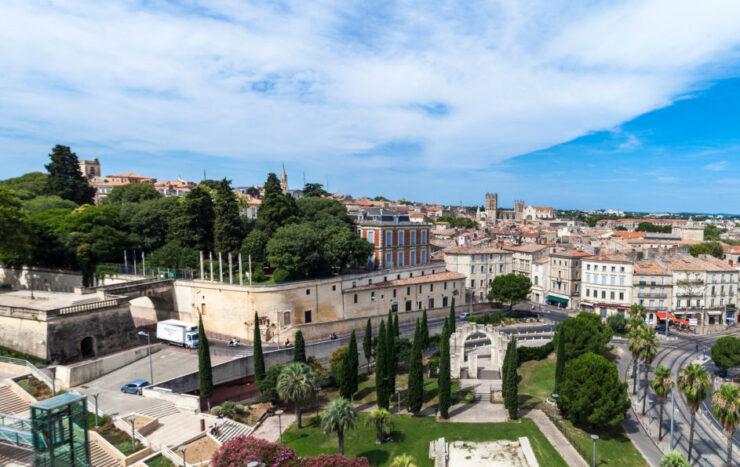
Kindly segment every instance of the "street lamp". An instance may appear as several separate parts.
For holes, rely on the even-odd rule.
[[[320,392],[322,388],[319,386],[316,391],[316,415],[318,418],[319,414],[319,392]]]
[[[154,383],[153,372],[152,357],[151,355],[150,332],[140,331],[139,330],[138,335],[142,336],[146,336],[147,338],[148,353],[150,370],[150,384],[153,385]]]
[[[670,435],[669,450],[673,450],[674,432],[674,424],[675,406],[674,391],[672,386],[671,389],[671,416],[670,431]]]
[[[592,434],[591,437],[593,440],[593,455],[592,466],[595,467],[596,465],[596,440],[599,439],[599,436],[595,434]]]
[[[34,292],[34,279],[38,277],[37,275],[33,273],[29,273],[28,275],[30,287],[31,294],[31,298],[32,300],[35,299]]]
[[[189,445],[186,444],[181,446],[177,449],[181,452],[183,463],[183,467],[185,467],[187,466],[186,459],[186,450],[188,449]]]
[[[127,417],[131,425],[132,446],[132,451],[135,451],[135,432],[134,423],[137,417],[136,415],[131,415]]]
[[[98,398],[100,394],[99,393],[95,393],[93,394],[92,394],[95,400],[95,425],[97,428],[98,424]]]
[[[281,416],[284,412],[281,408],[274,413],[278,416],[279,428],[279,432],[280,442],[282,445],[282,435],[281,420]]]
[[[55,363],[46,368],[48,368],[51,374],[52,390],[52,396],[56,396],[55,380],[56,368],[56,362],[53,362]]]
[[[397,394],[398,398],[398,415],[401,415],[401,401],[400,396],[401,398],[401,391],[404,389],[401,387],[396,387]]]
[[[557,399],[559,396],[558,394],[554,393],[552,394],[554,401],[554,410],[553,417],[556,422],[557,420]]]

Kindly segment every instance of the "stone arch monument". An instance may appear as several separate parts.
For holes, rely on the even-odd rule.
[[[467,369],[468,379],[478,379],[478,355],[482,353],[488,353],[490,350],[490,368],[497,370],[498,378],[493,378],[500,380],[501,370],[505,353],[506,345],[508,341],[506,336],[498,331],[494,326],[467,322],[458,326],[455,332],[450,337],[450,366],[452,378],[460,378],[462,369]],[[467,362],[465,358],[465,342],[473,334],[484,334],[491,342],[488,349],[480,349],[469,353]]]

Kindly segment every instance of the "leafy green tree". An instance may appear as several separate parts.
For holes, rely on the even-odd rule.
[[[421,330],[422,348],[425,349],[429,348],[430,342],[429,330],[428,326],[427,313],[426,307],[423,311],[421,323]]]
[[[449,333],[451,334],[455,332],[456,330],[456,324],[455,303],[455,298],[453,297],[451,301],[451,305],[449,315]]]
[[[231,181],[224,178],[216,185],[214,200],[214,211],[215,215],[214,224],[214,248],[218,251],[227,253],[229,252],[233,253],[237,252],[240,248],[243,238],[237,198],[231,186]]]
[[[712,347],[711,350],[711,356],[716,366],[725,370],[732,368],[740,367],[740,338],[733,336],[726,336],[718,339]]]
[[[209,343],[203,325],[202,316],[199,316],[198,335],[198,356],[199,370],[198,374],[199,378],[199,387],[200,397],[208,399],[213,395],[214,389],[212,373],[212,368],[210,356]]]
[[[277,391],[281,399],[287,402],[293,402],[295,410],[298,429],[302,428],[302,422],[300,402],[317,390],[317,386],[315,376],[310,368],[307,364],[298,362],[293,362],[286,365],[278,377],[277,386]]]
[[[410,455],[405,453],[398,456],[395,456],[392,460],[389,467],[418,467],[418,466],[414,458]]]
[[[617,425],[624,419],[624,414],[630,406],[630,402],[627,396],[627,384],[620,381],[616,366],[601,356],[591,352],[587,352],[570,361],[566,365],[562,381],[555,389],[559,395],[558,405],[567,415],[570,420],[576,425],[602,428]]]
[[[353,226],[353,220],[349,217],[346,207],[338,201],[330,199],[311,197],[305,197],[295,201],[299,217],[301,222],[328,222],[339,221],[349,227]]]
[[[303,190],[303,196],[307,198],[314,197],[320,197],[327,196],[330,194],[324,189],[322,184],[318,183],[305,183]]]
[[[50,163],[45,166],[49,174],[47,180],[47,193],[50,195],[57,195],[64,199],[70,200],[79,205],[86,204],[92,204],[95,194],[95,188],[91,187],[86,179],[81,172],[79,166],[79,162],[76,154],[72,152],[68,146],[56,145],[49,155],[50,159]]]
[[[128,232],[128,241],[133,249],[141,251],[152,252],[164,246],[167,241],[170,219],[177,208],[179,201],[177,197],[161,197],[161,198],[144,201],[137,203],[127,203],[120,207],[120,218],[122,229]]]
[[[565,338],[565,350],[566,362],[588,352],[591,352],[602,355],[606,352],[606,347],[612,335],[612,331],[602,323],[600,316],[587,312],[581,312],[576,317],[566,319],[557,325],[557,330],[555,339]]]
[[[509,305],[510,312],[515,305],[523,301],[527,300],[531,291],[531,282],[529,277],[513,273],[500,275],[491,282],[491,289],[488,294],[489,300],[504,303]]]
[[[444,418],[448,418],[448,411],[451,404],[451,387],[449,333],[449,326],[446,318],[440,343],[440,357],[438,383],[439,414]]]
[[[345,358],[349,347],[344,346],[336,349],[332,354],[329,361],[329,366],[331,370],[332,377],[334,381],[337,386],[341,387],[344,374],[344,364]]]
[[[365,421],[366,426],[373,427],[376,429],[376,436],[375,445],[381,445],[383,441],[385,433],[389,433],[393,428],[394,425],[391,413],[385,409],[376,409],[371,412]]]
[[[293,362],[307,363],[306,358],[305,347],[305,343],[301,329],[295,332],[294,340],[293,357]]]
[[[253,358],[255,381],[258,382],[265,378],[265,365],[261,342],[261,335],[259,325],[259,317],[256,311],[255,313],[254,322],[253,347]]]
[[[660,402],[659,419],[659,441],[662,440],[663,416],[665,402],[668,396],[669,396],[674,385],[673,380],[673,375],[671,370],[660,365],[655,370],[654,375],[654,379],[651,385],[652,388],[655,392]]]
[[[376,349],[375,353],[376,357],[376,369],[375,373],[376,383],[376,396],[378,408],[387,410],[389,406],[389,399],[390,395],[387,391],[386,376],[388,369],[388,360],[390,356],[388,355],[387,336],[384,321],[381,319],[376,345]]]
[[[183,246],[206,252],[213,250],[213,230],[215,214],[213,201],[207,189],[197,186],[189,191],[180,201],[170,221],[169,238],[180,242]]]
[[[423,338],[420,323],[417,317],[415,328],[411,358],[409,364],[408,389],[407,398],[407,408],[410,413],[417,415],[421,409],[423,401],[423,371],[422,354]]]
[[[0,186],[0,263],[12,258],[22,263],[29,251],[28,236],[29,221],[27,212],[23,207],[20,199],[10,190]]]
[[[138,203],[144,201],[158,199],[164,196],[153,186],[147,183],[133,183],[131,184],[118,186],[114,187],[108,195],[99,202],[102,204],[115,204]]]
[[[674,450],[667,453],[662,456],[660,463],[660,467],[691,467],[691,465],[686,459],[683,454],[679,452]]]
[[[621,314],[611,314],[607,319],[607,324],[612,330],[614,334],[620,334],[624,333],[626,328],[627,322],[626,318]]]
[[[79,207],[72,201],[63,199],[55,195],[50,196],[39,196],[23,202],[23,206],[31,216],[53,209],[66,209],[71,210]]]
[[[297,207],[294,199],[289,195],[283,194],[278,177],[273,173],[269,173],[264,186],[265,193],[258,214],[258,220],[262,222],[265,232],[269,237],[281,227],[294,222],[297,220]]]
[[[713,256],[718,259],[722,259],[724,255],[724,251],[722,245],[718,241],[708,242],[689,246],[689,252],[692,256],[697,257],[700,255],[705,254]]]
[[[48,174],[40,172],[31,172],[20,176],[0,181],[0,187],[4,187],[15,192],[16,196],[22,200],[29,200],[50,193],[47,186]]]
[[[286,271],[291,279],[302,279],[326,276],[331,273],[331,266],[322,253],[323,245],[323,239],[319,232],[309,223],[302,224],[291,224],[277,229],[267,245],[268,260],[271,266]]]
[[[341,271],[344,267],[358,268],[366,265],[367,259],[373,252],[374,246],[366,240],[361,238],[355,234],[349,226],[336,220],[330,222],[309,224],[316,226],[321,235],[322,241],[324,246],[322,253],[328,263],[336,269]]]
[[[260,402],[271,402],[275,403],[279,401],[279,395],[277,391],[277,380],[285,366],[285,364],[279,363],[271,366],[265,373],[263,379],[255,382],[256,387],[261,391]]]
[[[672,229],[671,226],[661,226],[648,222],[640,222],[635,230],[640,232],[663,233],[671,233]]]
[[[326,435],[336,432],[338,437],[339,454],[344,455],[344,435],[347,430],[355,428],[357,420],[357,411],[347,399],[341,397],[330,402],[326,409],[322,414],[321,419],[321,424],[322,430]]]
[[[556,387],[562,380],[566,362],[565,347],[565,338],[561,339],[557,339],[556,354],[555,381]]]
[[[250,232],[245,238],[242,243],[241,252],[244,260],[247,260],[251,256],[253,262],[264,263],[267,261],[267,245],[269,238],[267,234],[261,230],[255,229]]]
[[[146,262],[149,267],[166,268],[185,269],[189,268],[196,269],[199,267],[199,252],[191,248],[182,247],[177,241],[172,241],[167,243],[152,253],[147,253]]]
[[[342,375],[340,383],[340,395],[352,401],[352,395],[357,391],[358,381],[357,369],[358,361],[357,345],[355,335],[353,331],[349,344],[343,358],[341,370]]]
[[[445,222],[449,223],[451,228],[456,228],[460,227],[463,228],[478,228],[478,223],[471,219],[466,217],[460,217],[442,216],[437,218],[436,222]]]
[[[715,242],[721,241],[720,234],[725,232],[725,230],[711,224],[706,224],[704,230],[704,241],[717,241]]]
[[[712,413],[717,420],[722,424],[724,433],[727,438],[727,445],[726,466],[732,466],[732,457],[733,437],[740,421],[740,388],[731,383],[721,385],[719,390],[713,392],[712,397]]]
[[[372,355],[372,335],[371,320],[372,319],[368,318],[363,339],[363,349],[364,355],[366,359],[367,365],[367,374],[369,374],[370,363]]]
[[[679,390],[683,393],[690,411],[691,417],[689,443],[688,458],[690,461],[693,448],[694,433],[696,414],[701,404],[706,398],[710,386],[709,375],[699,364],[690,364],[680,370],[679,375],[678,384]]]
[[[642,352],[642,348],[644,344],[643,339],[645,335],[644,333],[647,328],[646,326],[640,327],[634,326],[628,334],[628,340],[627,347],[631,354],[632,375],[633,381],[633,395],[636,394],[637,386],[637,362],[639,359]]]

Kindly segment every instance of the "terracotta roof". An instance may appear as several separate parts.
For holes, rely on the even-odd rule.
[[[105,177],[107,177],[114,178],[112,177],[119,178],[131,178],[148,179],[152,179],[155,177],[151,177],[131,172],[126,173],[114,175],[109,175]]]
[[[531,244],[526,244],[514,246],[504,246],[504,249],[512,251],[525,252],[532,253],[540,251],[544,249],[549,248],[549,245],[538,244],[534,244],[530,243]]]
[[[360,286],[344,290],[344,292],[362,291],[367,290],[382,288],[405,286],[419,284],[424,284],[428,283],[463,279],[464,280],[466,276],[464,274],[449,271],[445,272],[422,276],[417,276],[410,278],[380,282],[368,285]]]
[[[591,253],[579,250],[566,250],[564,251],[556,251],[551,253],[551,256],[568,257],[589,257],[594,255]]]
[[[603,254],[595,255],[587,260],[592,261],[606,261],[623,262],[627,262],[631,263],[632,261],[630,258],[622,254],[616,253],[611,254],[607,253]]]
[[[550,258],[549,256],[545,256],[543,257],[538,259],[533,262],[536,264],[544,264],[549,262]]]
[[[445,250],[445,254],[497,254],[504,253],[509,254],[510,252],[500,249],[490,247],[474,248],[461,248],[453,247]]]
[[[668,272],[655,261],[651,260],[642,260],[635,263],[634,268],[634,275],[668,275]]]
[[[619,231],[613,231],[613,234],[619,237],[629,239],[633,239],[640,238],[644,237],[644,236],[646,232],[639,232]]]

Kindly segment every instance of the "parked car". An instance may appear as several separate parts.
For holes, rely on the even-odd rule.
[[[131,394],[142,395],[143,389],[151,384],[147,381],[143,380],[136,380],[121,386],[121,392]]]
[[[466,320],[471,316],[470,313],[466,312],[459,314],[459,319],[464,320]]]
[[[662,324],[655,326],[654,330],[656,331],[654,332],[665,332],[666,329],[665,324]]]

